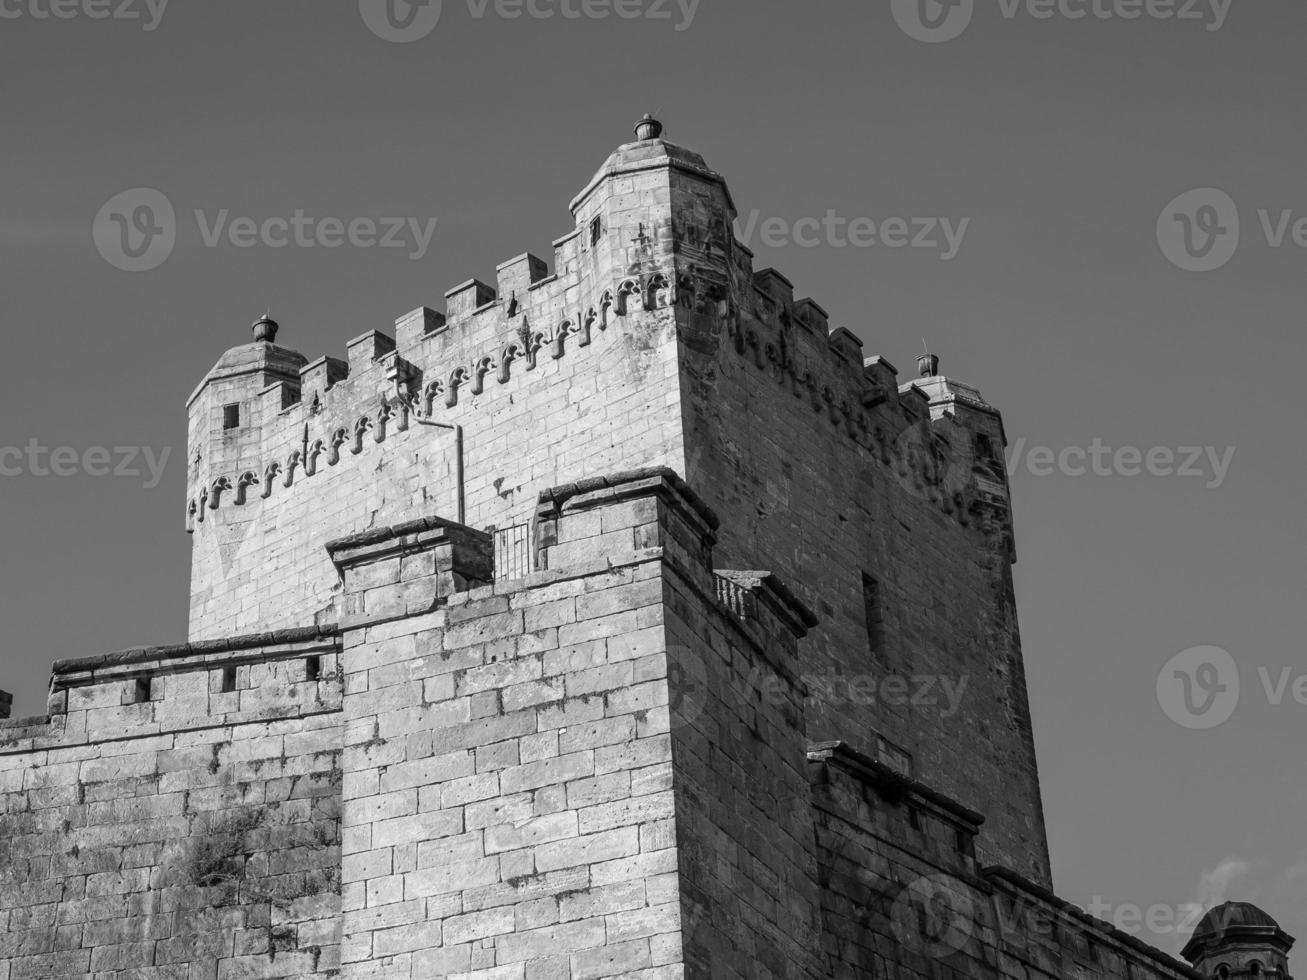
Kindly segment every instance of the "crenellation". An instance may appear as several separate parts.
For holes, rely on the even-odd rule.
[[[445,315],[423,305],[415,310],[396,319],[395,324],[395,334],[397,346],[400,353],[407,356],[425,340],[446,328],[447,322]]]
[[[864,345],[862,340],[845,328],[833,328],[828,335],[828,341],[836,354],[855,368],[853,373],[856,378],[864,361],[863,350]]]
[[[810,298],[803,298],[794,302],[794,314],[797,322],[819,338],[829,335],[829,315],[816,301]]]
[[[310,396],[310,407],[313,411],[313,405],[320,406],[322,397],[338,383],[348,377],[349,366],[346,360],[323,355],[302,368],[300,374],[300,390]]]
[[[372,368],[375,362],[396,349],[396,341],[394,337],[376,330],[370,330],[349,341],[347,345],[347,358],[350,375],[357,375]]]
[[[767,268],[754,272],[753,279],[754,284],[762,294],[770,299],[779,313],[792,311],[795,304],[793,283],[780,272],[772,268]]]
[[[539,286],[551,278],[547,263],[542,259],[530,253],[524,254],[500,264],[497,269],[497,295],[506,298],[510,316],[514,315],[512,303],[516,297],[526,295],[530,290]]]
[[[489,308],[498,299],[494,288],[479,280],[474,278],[446,292],[446,319],[450,324],[467,319]]]

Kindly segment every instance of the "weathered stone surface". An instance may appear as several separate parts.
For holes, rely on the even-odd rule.
[[[937,377],[899,388],[893,366],[873,356],[772,269],[759,272],[729,231],[735,211],[724,182],[695,154],[653,137],[618,149],[573,204],[575,230],[556,244],[555,275],[530,254],[500,265],[496,289],[475,279],[449,292],[445,316],[424,307],[397,320],[395,339],[371,330],[349,343],[348,360],[306,358],[264,339],[226,354],[190,400],[189,518],[194,544],[190,643],[59,661],[45,717],[12,721],[0,694],[0,979],[249,980],[278,977],[497,980],[889,980],[1180,979],[1201,975],[1062,903],[1052,894],[1010,574],[1013,536],[1001,468],[1002,420],[971,388]],[[909,695],[920,679],[959,684],[950,717]],[[1265,950],[1230,952],[1215,929],[1199,943],[1205,974]],[[1245,909],[1238,941],[1268,936],[1281,963],[1288,939]]]

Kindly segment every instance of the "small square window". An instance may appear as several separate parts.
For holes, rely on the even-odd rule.
[[[152,678],[146,677],[135,679],[129,692],[130,704],[138,704],[147,703],[153,699]]]
[[[241,423],[240,404],[230,404],[223,407],[223,426],[224,430],[232,430],[240,427]]]

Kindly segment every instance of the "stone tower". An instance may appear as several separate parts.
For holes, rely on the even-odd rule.
[[[722,521],[716,559],[726,567],[770,569],[818,617],[797,672],[809,682],[807,735],[815,741],[843,739],[910,777],[928,779],[987,814],[979,853],[1049,884],[1048,857],[1011,574],[1015,552],[1003,458],[1003,419],[975,388],[937,373],[938,358],[924,362],[921,377],[900,382],[886,358],[865,356],[855,333],[830,326],[826,312],[774,270],[754,271],[752,254],[732,233],[737,210],[725,181],[699,154],[666,140],[660,122],[646,117],[570,203],[574,228],[555,243],[553,265],[527,254],[500,264],[494,287],[474,279],[448,292],[443,314],[423,307],[397,320],[394,335],[371,330],[349,342],[347,358],[307,357],[276,345],[276,323],[256,322],[256,340],[225,354],[190,399],[188,528],[194,533],[190,638],[202,640],[324,620],[340,584],[323,546],[333,538],[434,513],[499,534],[501,552],[531,535],[540,491],[606,473],[660,465],[682,475]]]
[[[1294,942],[1270,915],[1252,904],[1240,902],[1228,902],[1209,911],[1202,920],[1182,953],[1205,977],[1217,980],[1242,980],[1260,977],[1266,980],[1293,980],[1289,973],[1288,956]]]
[[[571,202],[573,228],[555,243],[552,266],[529,253],[500,264],[493,285],[474,279],[447,291],[443,313],[424,306],[348,342],[346,358],[308,358],[283,346],[268,315],[208,373],[190,400],[187,523],[193,546],[189,641],[56,662],[45,716],[0,722],[0,980],[604,980],[836,980],[876,978],[1203,980],[1227,968],[1282,976],[1289,939],[1250,906],[1194,937],[1195,970],[1053,896],[1011,575],[1015,552],[999,412],[928,354],[908,381],[771,269],[759,271],[731,230],[736,211],[724,180],[647,116]]]

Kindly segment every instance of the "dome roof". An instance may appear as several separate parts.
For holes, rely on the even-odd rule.
[[[646,127],[643,132],[659,134],[651,138],[623,144],[612,153],[571,204],[573,212],[604,179],[627,173],[659,167],[669,167],[687,172],[725,187],[725,182],[721,175],[711,169],[701,154],[662,139],[662,125],[651,119],[641,121]]]
[[[1205,948],[1230,943],[1262,943],[1288,950],[1293,944],[1293,939],[1287,935],[1270,915],[1255,905],[1244,902],[1227,902],[1208,911],[1199,923],[1182,954],[1192,962]]]
[[[265,315],[252,326],[257,338],[254,342],[237,346],[226,351],[193,392],[186,404],[192,404],[204,388],[211,383],[223,379],[260,376],[260,384],[271,384],[279,381],[298,382],[300,371],[307,363],[307,358],[298,352],[271,342],[277,331],[277,324]]]

